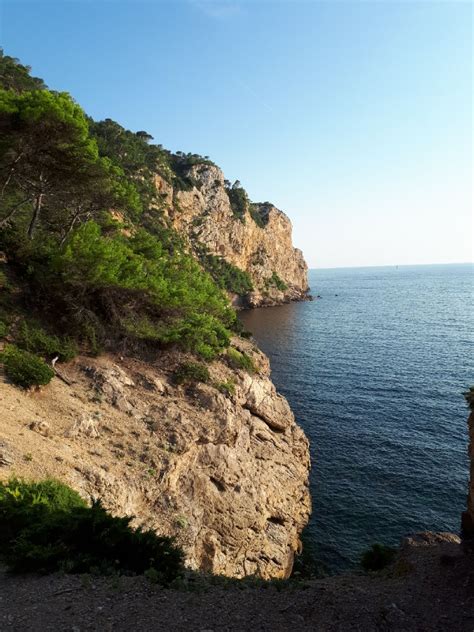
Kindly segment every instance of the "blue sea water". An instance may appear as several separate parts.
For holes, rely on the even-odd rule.
[[[452,265],[310,270],[311,293],[322,297],[313,301],[243,312],[241,318],[271,360],[272,376],[277,388],[288,398],[296,417],[310,440],[312,464],[310,483],[314,511],[307,532],[320,560],[335,571],[357,564],[361,552],[376,541],[396,545],[404,535],[421,530],[446,530],[458,532],[467,494],[467,410],[462,394],[474,382],[473,293],[474,270],[471,264]]]

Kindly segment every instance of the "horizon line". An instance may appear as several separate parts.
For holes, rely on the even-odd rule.
[[[324,270],[347,269],[372,268],[389,268],[412,267],[432,266],[465,265],[474,265],[474,261],[462,261],[458,262],[453,262],[445,263],[447,262],[437,263],[424,263],[402,264],[383,264],[361,265],[330,266],[312,267],[308,267],[308,270]]]

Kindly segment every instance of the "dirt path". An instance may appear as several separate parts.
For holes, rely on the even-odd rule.
[[[108,631],[262,631],[353,631],[368,632],[379,630],[474,632],[474,559],[472,555],[462,555],[460,546],[446,545],[441,547],[424,547],[404,560],[402,576],[380,576],[348,575],[316,580],[296,589],[288,588],[279,591],[274,587],[262,588],[210,587],[206,590],[192,591],[161,589],[142,578],[100,579],[78,576],[12,577],[0,572],[0,631],[60,631],[82,632],[87,630]]]

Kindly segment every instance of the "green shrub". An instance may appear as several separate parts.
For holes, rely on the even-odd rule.
[[[281,291],[285,291],[288,287],[286,283],[279,277],[275,271],[273,271],[272,275],[266,280],[265,285],[268,287],[273,286],[277,288],[277,289]]]
[[[222,393],[227,396],[233,395],[235,392],[235,381],[231,379],[227,381],[216,382],[215,385],[216,389],[220,391]]]
[[[24,320],[20,326],[18,334],[16,337],[16,343],[22,348],[30,352],[37,353],[51,358],[58,357],[60,361],[66,362],[74,358],[78,354],[77,345],[69,338],[61,338],[57,336],[48,334],[41,328]]]
[[[378,571],[383,569],[390,565],[394,561],[397,551],[395,548],[376,543],[371,548],[364,552],[361,558],[361,565],[365,571]]]
[[[239,295],[243,295],[249,292],[254,288],[250,277],[248,273],[242,270],[220,257],[206,253],[200,257],[205,268],[210,274],[218,286],[228,291]]]
[[[246,371],[251,374],[257,372],[256,367],[251,357],[244,352],[241,352],[236,349],[232,347],[227,350],[227,359],[228,363],[232,368],[237,369],[241,369]]]
[[[255,223],[261,228],[265,227],[267,223],[267,221],[261,213],[259,209],[259,205],[254,204],[250,204],[249,209],[250,214]]]
[[[8,333],[9,328],[7,323],[5,321],[1,320],[0,321],[0,338],[4,338]]]
[[[90,572],[140,574],[152,569],[159,583],[168,583],[181,574],[183,565],[183,555],[174,545],[170,538],[156,536],[155,532],[133,529],[130,525],[131,518],[112,517],[97,501],[89,508],[75,491],[56,481],[28,482],[13,479],[5,483],[0,483],[0,557],[12,571],[49,573],[59,571],[74,573],[86,573]]]
[[[200,363],[187,362],[179,365],[174,374],[174,379],[177,384],[181,384],[193,382],[201,382],[205,383],[210,381],[210,374],[208,368],[204,365]]]
[[[234,217],[238,219],[242,222],[246,221],[245,220],[245,214],[250,205],[249,199],[247,193],[244,188],[240,186],[240,182],[236,181],[231,188],[227,188],[229,200]]]
[[[45,385],[49,383],[54,375],[54,371],[40,358],[13,345],[7,345],[1,355],[1,360],[3,361],[7,377],[16,385],[27,388],[33,386]]]
[[[239,333],[239,335],[243,338],[247,339],[251,339],[253,336],[252,332],[248,330],[242,329]]]
[[[11,541],[23,529],[28,526],[35,517],[33,514],[38,513],[61,511],[68,511],[75,507],[87,507],[85,501],[72,489],[56,480],[48,479],[36,482],[27,482],[21,479],[12,478],[6,482],[0,482],[0,542]]]
[[[72,312],[73,318],[90,317],[103,324],[107,337],[148,338],[146,331],[151,332],[151,339],[163,343],[177,343],[185,349],[196,352],[207,358],[214,356],[229,344],[229,330],[236,318],[224,294],[191,256],[181,253],[168,254],[159,239],[142,229],[136,231],[132,237],[103,235],[99,226],[89,221],[73,233],[65,247],[54,254],[49,275],[48,291],[55,291],[55,300],[65,302],[64,312]],[[129,324],[139,322],[147,325],[139,330]],[[59,273],[60,283],[54,286]]]
[[[161,332],[158,339],[166,343],[176,343],[183,348],[199,355],[206,360],[211,360],[215,358],[218,353],[228,346],[230,339],[230,334],[228,330],[220,320],[210,314],[202,313],[200,314],[192,313],[185,317],[170,323],[163,323],[161,326]]]
[[[158,345],[175,344],[210,360],[229,345],[230,331],[237,318],[224,293],[193,257],[180,251],[169,241],[165,244],[145,229],[137,229],[132,236],[105,234],[97,223],[91,221],[84,224],[71,234],[63,246],[59,246],[51,240],[27,246],[27,255],[20,247],[15,250],[18,267],[25,266],[30,284],[30,302],[37,298],[38,306],[46,304],[62,315],[62,321],[73,336],[97,349],[112,342],[140,340],[155,341]],[[70,359],[76,350],[72,340],[52,335],[29,323],[23,324],[18,343],[27,350],[49,356],[58,355],[64,360]]]

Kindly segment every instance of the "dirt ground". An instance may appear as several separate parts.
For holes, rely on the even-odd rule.
[[[439,546],[425,546],[411,551],[403,557],[394,571],[380,574],[334,576],[279,590],[274,586],[241,588],[236,582],[225,586],[211,586],[204,583],[197,589],[165,589],[152,584],[142,577],[118,579],[57,575],[43,577],[27,576],[10,576],[0,571],[0,631],[60,631],[82,632],[87,630],[108,631],[248,631],[355,631],[364,632],[392,630],[417,631],[474,632],[474,556],[463,552],[461,546],[453,543]]]

